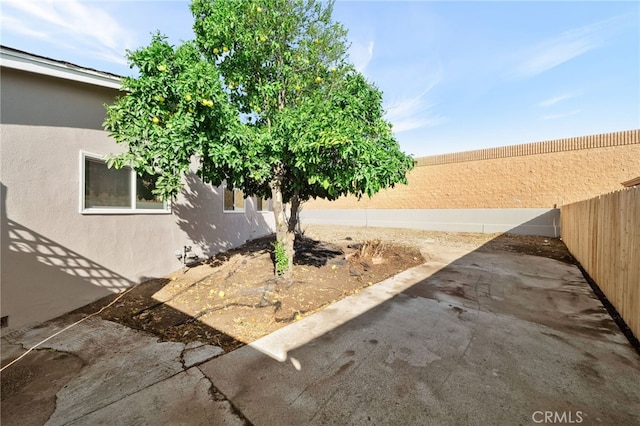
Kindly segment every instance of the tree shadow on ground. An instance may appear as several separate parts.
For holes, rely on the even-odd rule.
[[[187,343],[196,341],[221,347],[226,352],[234,351],[245,344],[228,335],[199,321],[192,316],[173,308],[169,305],[154,298],[154,295],[171,281],[166,278],[155,278],[143,282],[126,293],[126,298],[120,302],[116,301],[113,305],[103,311],[99,316],[103,319],[119,323],[133,329],[149,333],[158,337],[160,341],[171,341]],[[119,297],[119,295],[111,295],[69,313],[68,316],[89,315],[107,306]]]
[[[184,312],[171,306],[173,300],[194,291],[206,281],[210,281],[216,269],[228,262],[235,256],[242,256],[244,264],[267,254],[273,264],[274,256],[272,245],[275,241],[275,235],[269,235],[251,241],[239,247],[218,253],[209,259],[191,264],[182,274],[200,266],[211,268],[211,272],[203,271],[197,277],[190,279],[177,272],[173,278],[188,281],[177,295],[173,295],[170,300],[159,300],[158,295],[167,285],[172,284],[172,278],[149,278],[127,291],[125,296],[113,294],[73,311],[68,315],[87,315],[105,308],[100,317],[106,320],[117,322],[130,328],[154,334],[162,341],[174,341],[186,343],[198,341],[218,346],[229,352],[245,344],[236,338],[198,320],[204,316],[222,310],[238,307],[258,309],[273,307],[277,313],[281,306],[278,302],[271,302],[267,296],[252,302],[229,301],[200,311],[196,314]],[[293,264],[302,267],[321,268],[329,262],[344,259],[344,252],[336,246],[299,235],[296,239],[296,256]],[[287,282],[273,274],[272,279],[265,281],[265,292],[275,290],[279,284],[286,284],[287,288],[296,282]],[[293,315],[285,320],[276,320],[285,323],[293,320]]]

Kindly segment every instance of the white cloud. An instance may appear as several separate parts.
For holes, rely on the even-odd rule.
[[[354,66],[358,72],[364,73],[364,72],[371,61],[373,57],[374,48],[375,44],[373,39],[366,44],[355,42],[352,43],[349,50],[349,57]]]
[[[536,104],[540,107],[547,107],[551,106],[560,102],[571,98],[575,96],[572,94],[563,94],[561,95],[555,96],[544,100]]]
[[[425,98],[428,92],[432,90],[440,81],[440,74],[438,74],[424,91],[418,95],[413,97],[402,99],[385,108],[386,111],[385,118],[393,124],[393,130],[395,134],[426,127],[430,127],[439,124],[444,121],[443,117],[433,114],[432,111],[434,105],[428,102]]]
[[[50,44],[81,51],[86,55],[101,59],[122,63],[126,62],[123,57],[126,49],[132,47],[133,34],[121,27],[117,21],[97,3],[86,3],[75,0],[56,1],[52,0],[27,1],[22,0],[3,0],[2,16],[3,32],[9,32],[39,39],[46,39]]]
[[[589,40],[576,40],[568,42],[564,41],[559,41],[555,43],[546,43],[542,46],[538,46],[530,59],[525,60],[521,65],[516,68],[515,73],[517,76],[525,78],[534,76],[544,72],[583,54],[598,46]]]
[[[30,28],[25,27],[21,21],[12,17],[8,16],[4,13],[0,15],[0,20],[3,32],[10,32],[19,35],[31,38],[38,39],[47,39],[51,36],[45,32]]]
[[[567,31],[557,36],[544,41],[532,47],[523,49],[519,64],[513,69],[512,73],[515,77],[528,78],[542,73],[604,45],[610,31],[614,30],[619,21],[618,17],[609,19]]]
[[[579,114],[581,112],[580,108],[575,110],[563,113],[548,115],[542,117],[543,120],[553,120],[567,117]]]

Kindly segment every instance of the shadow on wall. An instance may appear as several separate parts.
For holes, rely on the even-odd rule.
[[[7,218],[6,222],[8,251],[14,253],[31,257],[41,264],[58,270],[70,276],[79,278],[92,285],[108,289],[112,292],[118,292],[131,285],[132,281],[63,246]]]
[[[521,235],[545,236],[555,238],[559,238],[561,235],[560,210],[556,208],[549,210],[514,227],[506,232],[510,234]]]
[[[9,316],[9,327],[40,321],[63,313],[108,294],[121,291],[133,284],[133,282],[113,271],[8,218],[6,208],[7,187],[1,184],[1,210],[2,215],[1,230],[2,235],[1,252],[2,316]]]
[[[21,71],[3,67],[1,76],[2,82],[2,96],[0,100],[0,108],[2,112],[2,123],[13,125],[59,127],[65,127],[77,129],[89,129],[104,131],[102,124],[105,118],[105,104],[111,104],[118,95],[117,89],[73,81],[62,78],[44,76],[40,74]],[[60,105],[68,105],[73,107],[60,107]]]
[[[172,212],[176,215],[178,226],[185,232],[192,243],[200,247],[203,255],[211,256],[219,252],[243,244],[247,241],[273,233],[273,226],[264,218],[273,216],[273,212],[265,213],[256,212],[254,204],[247,199],[245,199],[245,213],[223,213],[222,197],[219,191],[223,190],[204,183],[195,173],[189,173],[185,178],[185,186],[180,198],[172,207]]]

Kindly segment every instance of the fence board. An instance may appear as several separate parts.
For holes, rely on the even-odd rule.
[[[561,207],[561,219],[562,239],[572,254],[589,274],[618,311],[636,337],[640,337],[640,187],[634,187]]]

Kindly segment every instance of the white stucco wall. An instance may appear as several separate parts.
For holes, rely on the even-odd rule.
[[[198,255],[209,256],[273,231],[273,213],[255,212],[253,201],[246,201],[246,213],[223,213],[221,190],[204,184],[195,176],[187,176],[187,186],[168,214],[83,215],[79,211],[81,173],[79,155],[82,150],[98,154],[109,154],[120,149],[101,127],[104,117],[104,104],[112,102],[117,90],[3,68],[1,73],[0,160],[0,179],[2,184],[1,281],[1,316],[8,316],[9,327],[2,329],[2,333],[49,319],[148,278],[163,276],[181,267],[173,252],[189,244]]]

